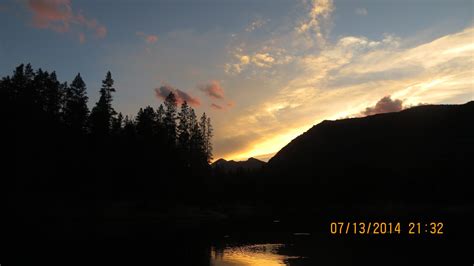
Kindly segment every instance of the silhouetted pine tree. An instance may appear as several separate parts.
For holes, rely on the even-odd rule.
[[[203,139],[203,135],[196,116],[194,111],[195,110],[191,109],[190,116],[190,153],[193,163],[194,167],[195,166],[199,165],[202,160],[203,156],[203,146],[204,144]]]
[[[0,81],[0,109],[5,116],[6,121],[7,125],[13,120],[12,114],[16,113],[13,109],[13,96],[12,92],[10,88],[12,87],[11,82],[11,80],[9,76],[5,77],[3,77]]]
[[[111,134],[114,136],[121,136],[123,128],[123,116],[121,112],[119,112],[117,116],[112,118],[111,129]]]
[[[158,107],[155,113],[155,120],[154,129],[155,135],[158,140],[158,141],[162,142],[164,137],[165,132],[164,125],[164,120],[165,112],[162,104],[160,104],[159,109]]]
[[[33,81],[35,77],[35,74],[31,64],[27,64],[24,70],[24,77],[23,81],[25,82],[24,87],[22,93],[22,97],[21,101],[26,105],[33,107],[36,105],[36,99],[38,98],[38,94],[35,87],[34,86]]]
[[[45,85],[42,92],[41,92],[44,97],[44,109],[47,114],[53,118],[59,120],[59,115],[61,108],[63,97],[63,91],[60,83],[57,79],[56,73],[54,71],[48,75],[47,72],[44,78]]]
[[[106,76],[105,80],[102,81],[102,86],[100,90],[100,96],[99,100],[96,104],[96,106],[92,109],[90,117],[90,129],[92,134],[96,136],[105,136],[109,134],[111,126],[112,118],[116,113],[112,106],[112,92],[115,92],[113,85],[114,82],[109,71]]]
[[[86,85],[83,80],[79,72],[72,82],[70,86],[66,87],[65,99],[63,111],[63,118],[66,125],[77,131],[82,132],[85,130],[89,111],[87,104],[88,99],[86,89]]]
[[[203,152],[207,162],[210,163],[212,159],[213,155],[212,154],[212,144],[211,139],[213,135],[213,130],[209,116],[208,118],[204,112],[202,116],[201,115],[199,126],[202,133],[203,145]]]
[[[149,106],[148,106],[144,109],[140,108],[140,109],[136,117],[136,128],[138,136],[146,140],[151,140],[151,139],[154,135],[154,126],[156,118],[156,116],[155,112],[153,108]]]
[[[166,98],[164,103],[165,107],[164,122],[165,136],[166,136],[167,144],[173,147],[176,145],[176,139],[177,133],[176,135],[177,127],[176,123],[177,109],[177,100],[173,92],[170,92],[170,93]]]
[[[14,100],[18,100],[21,96],[25,89],[26,82],[26,78],[24,72],[24,65],[22,64],[15,68],[13,75],[11,79],[11,89],[14,99]]]
[[[126,139],[131,140],[135,139],[136,135],[136,132],[135,125],[132,119],[131,119],[127,116],[125,116],[123,124],[123,134]]]
[[[190,109],[186,101],[185,100],[181,106],[181,109],[178,115],[178,125],[177,129],[178,141],[178,146],[181,152],[185,152],[189,151],[190,131]]]
[[[30,104],[35,104],[35,98],[38,97],[38,93],[35,92],[35,87],[33,81],[35,77],[35,73],[30,64],[25,65],[21,64],[15,70],[13,75],[11,79],[11,89],[10,89],[12,93],[13,99],[19,102],[23,105]]]

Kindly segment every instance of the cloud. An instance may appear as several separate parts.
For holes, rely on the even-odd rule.
[[[229,110],[229,109],[234,107],[235,105],[236,104],[232,101],[231,101],[224,103],[220,104],[214,103],[214,102],[210,104],[210,107],[215,110],[218,111],[224,111]]]
[[[253,55],[252,61],[256,66],[261,67],[270,67],[275,61],[275,59],[267,53],[257,53],[254,57]]]
[[[104,26],[99,26],[94,30],[96,31],[96,35],[101,38],[104,38],[106,36],[107,32],[107,28]]]
[[[213,103],[211,104],[211,108],[218,110],[222,110],[223,108],[223,107],[217,104]]]
[[[223,99],[225,98],[224,94],[224,90],[218,81],[214,80],[212,82],[211,80],[208,84],[200,86],[200,90],[206,93],[206,95],[212,98],[217,99]]]
[[[32,21],[32,25],[37,28],[48,29],[61,33],[69,32],[78,27],[88,29],[94,32],[97,37],[102,38],[106,36],[107,32],[106,27],[98,23],[97,19],[87,18],[81,11],[74,13],[70,0],[28,0],[27,7],[33,14]]]
[[[248,68],[262,68],[271,69],[273,66],[286,64],[292,61],[293,57],[289,55],[283,55],[283,49],[272,49],[276,52],[273,54],[266,52],[258,52],[252,55],[235,53],[234,56],[238,61],[234,63],[226,63],[224,70],[227,74],[239,74]]]
[[[304,18],[295,29],[297,33],[302,34],[306,34],[308,38],[309,35],[315,35],[320,44],[324,46],[326,41],[326,36],[324,36],[328,33],[323,30],[322,24],[326,24],[330,16],[334,9],[333,0],[310,0],[307,7],[309,10],[308,16]]]
[[[365,16],[369,13],[368,12],[366,8],[356,8],[355,11],[356,14],[361,16]]]
[[[244,55],[240,57],[240,63],[243,65],[245,65],[249,63],[250,61],[250,57],[246,55]]]
[[[221,111],[229,109],[235,106],[235,102],[227,100],[225,96],[224,88],[223,88],[219,82],[220,81],[213,80],[207,83],[208,84],[198,86],[201,91],[203,92],[212,100],[220,101],[221,103],[212,102],[210,105],[211,108],[218,111]]]
[[[155,93],[157,97],[158,98],[163,100],[172,92],[175,94],[178,104],[182,104],[185,100],[189,105],[196,107],[200,106],[201,102],[200,102],[199,98],[191,96],[191,95],[179,89],[173,87],[169,85],[162,85],[161,87],[157,88],[155,88]]]
[[[392,100],[390,96],[385,96],[376,103],[375,105],[376,106],[368,107],[362,112],[361,113],[362,116],[368,116],[376,114],[392,112],[397,112],[403,110],[403,101],[399,99]]]
[[[143,32],[137,32],[136,35],[142,37],[143,37],[143,38],[147,43],[151,44],[157,42],[158,38],[158,36],[150,34],[146,34]]]
[[[267,20],[259,19],[257,19],[253,21],[246,27],[245,31],[248,32],[252,32],[259,28],[260,28],[267,23]]]
[[[250,38],[245,39],[245,35],[235,35],[232,41],[234,43],[229,50],[232,60],[224,65],[224,70],[227,74],[234,75],[249,73],[255,75],[260,67],[268,71],[257,75],[268,74],[275,76],[279,75],[278,71],[275,71],[275,67],[279,67],[293,62],[295,58],[306,52],[315,53],[317,48],[322,48],[326,45],[330,27],[331,15],[334,10],[333,0],[312,0],[310,1],[303,1],[305,8],[303,15],[295,19],[293,23],[289,26],[281,27],[270,34],[270,38],[261,38],[255,43],[254,39]]]

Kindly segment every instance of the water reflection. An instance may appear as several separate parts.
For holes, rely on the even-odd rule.
[[[223,249],[212,247],[211,252],[211,266],[283,266],[288,265],[288,259],[296,259],[300,257],[279,254],[279,250],[285,246],[284,244],[255,244],[253,245],[249,245],[229,247],[223,248]]]

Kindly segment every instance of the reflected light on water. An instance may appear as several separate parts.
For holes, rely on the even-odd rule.
[[[283,266],[288,265],[285,261],[291,258],[297,258],[288,256],[277,254],[279,248],[283,247],[283,244],[258,244],[256,245],[252,245],[232,247],[227,247],[221,250],[214,248],[211,249],[211,265],[214,266]]]

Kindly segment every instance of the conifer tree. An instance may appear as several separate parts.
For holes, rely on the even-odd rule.
[[[123,128],[123,116],[121,112],[119,112],[117,116],[112,118],[111,129],[111,134],[115,136],[120,136],[122,132]]]
[[[116,113],[112,106],[112,92],[115,92],[115,88],[113,87],[114,81],[109,70],[106,77],[102,82],[102,86],[100,90],[100,96],[99,100],[94,107],[91,112],[90,119],[90,127],[91,133],[97,136],[105,136],[109,134],[111,126],[112,118]]]
[[[161,103],[159,107],[156,111],[155,114],[154,133],[156,137],[161,139],[163,137],[164,129],[164,118],[165,112],[162,104]]]
[[[207,162],[208,162],[209,164],[212,159],[212,146],[211,139],[213,135],[213,129],[211,123],[210,118],[207,117],[205,113],[203,113],[200,119],[199,126],[202,133],[203,151],[205,157]]]
[[[44,87],[44,91],[42,93],[44,96],[45,101],[44,104],[44,109],[50,116],[54,118],[59,119],[59,114],[63,97],[62,92],[61,85],[57,78],[56,74],[53,70],[53,72],[47,76],[45,81],[46,83]]]
[[[65,100],[63,111],[63,118],[65,123],[69,126],[75,130],[80,131],[84,131],[85,129],[87,119],[89,112],[87,105],[88,98],[86,94],[86,86],[79,72],[70,85],[66,87]]]
[[[207,120],[207,130],[204,139],[205,153],[208,164],[209,163],[212,161],[213,157],[212,150],[213,152],[212,142],[211,140],[213,136],[213,128],[212,126],[210,117],[208,117]]]
[[[169,92],[171,93],[166,97],[164,104],[165,105],[164,124],[165,131],[167,142],[169,145],[174,146],[176,145],[176,132],[177,128],[176,124],[177,102],[176,96],[175,96],[173,92]]]
[[[194,111],[195,110],[191,109],[190,116],[190,152],[193,162],[198,163],[202,157],[203,153],[203,135],[196,116]]]
[[[140,108],[140,109],[136,117],[136,126],[137,134],[142,137],[146,139],[150,140],[154,134],[154,127],[156,116],[155,112],[153,108],[149,106],[148,106],[144,109]]]
[[[186,101],[185,100],[181,106],[181,109],[178,115],[178,121],[179,123],[177,128],[178,142],[178,146],[180,150],[185,152],[189,150],[190,132],[190,109]]]

